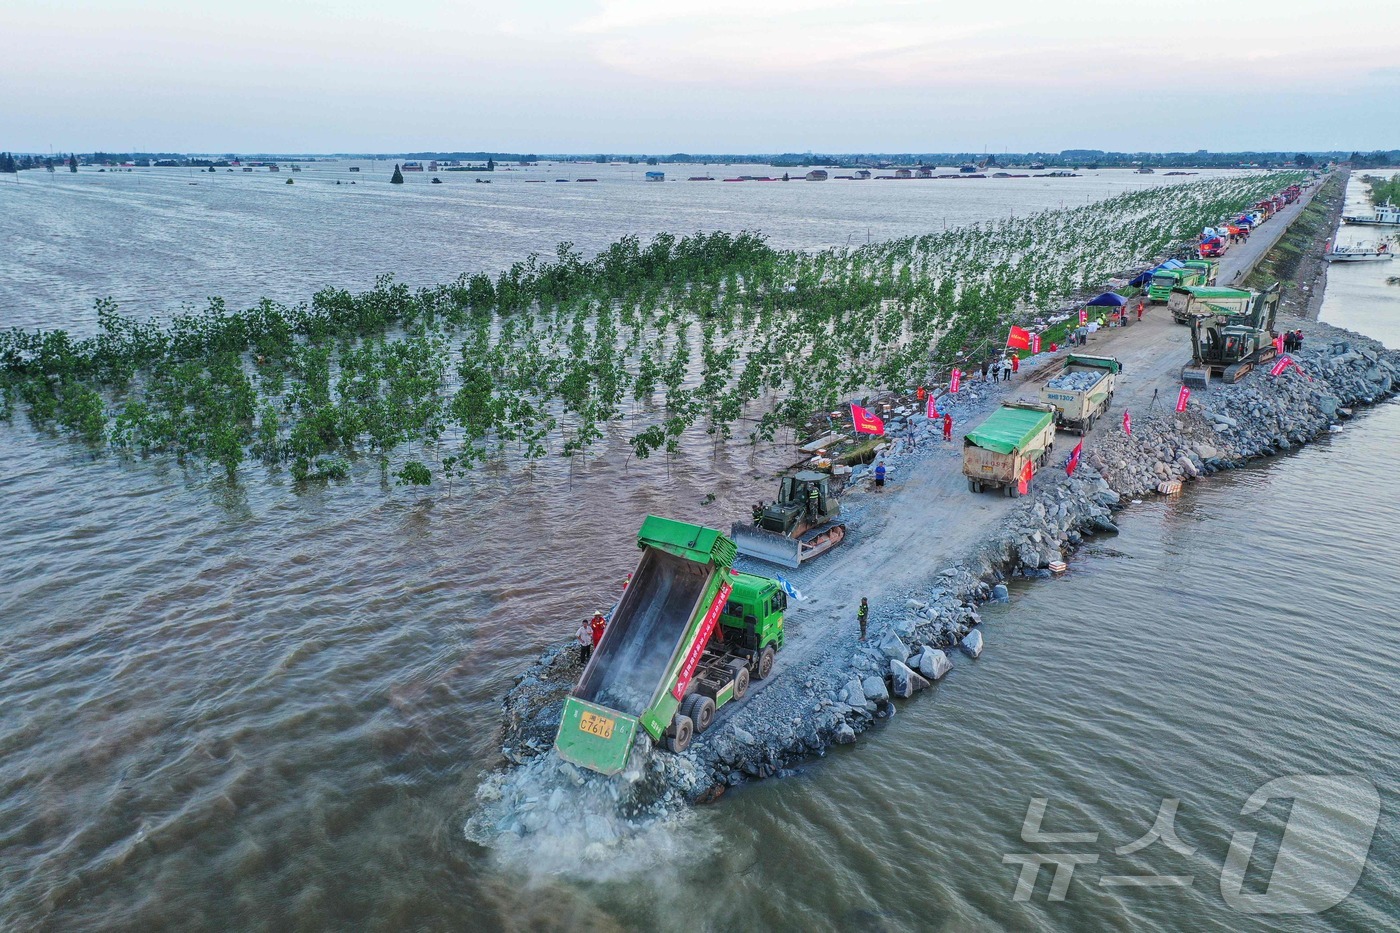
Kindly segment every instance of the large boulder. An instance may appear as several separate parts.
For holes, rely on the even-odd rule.
[[[971,657],[975,658],[979,657],[983,649],[983,640],[980,630],[973,630],[966,635],[961,641],[960,646],[963,651]]]
[[[872,675],[865,678],[862,683],[863,697],[867,700],[878,703],[888,701],[889,693],[882,677]]]
[[[903,661],[908,655],[908,650],[904,643],[894,631],[887,629],[878,640],[876,646],[880,653],[888,658]]]
[[[914,671],[903,662],[896,660],[890,660],[890,675],[892,691],[895,697],[908,698],[918,691],[926,688],[930,685],[929,681]]]
[[[932,681],[937,681],[951,670],[953,665],[945,652],[932,646],[925,646],[921,652],[914,658],[914,665],[922,675]]]

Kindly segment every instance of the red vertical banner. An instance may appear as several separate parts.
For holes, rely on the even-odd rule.
[[[1027,461],[1022,471],[1018,481],[1018,494],[1023,495],[1028,493],[1031,480],[1034,473],[1032,461]]]
[[[1131,415],[1129,410],[1125,410],[1123,417],[1123,430],[1126,435],[1131,435],[1132,431],[1132,422]]]
[[[1088,315],[1087,308],[1081,308],[1079,311],[1079,321],[1080,325],[1085,325],[1088,321]]]
[[[699,628],[687,654],[672,693],[678,699],[684,698],[686,690],[702,656],[728,597],[732,591],[732,585],[727,581],[723,581],[720,586]]]
[[[937,407],[934,393],[930,392],[927,397],[926,408],[926,417],[931,420],[937,416]]]
[[[953,369],[950,378],[950,392],[955,393],[959,390],[962,373],[957,369]]]
[[[1041,351],[1041,336],[1038,334],[1032,334],[1030,344],[1030,349],[1033,354],[1039,354]]]
[[[1189,388],[1183,385],[1179,392],[1175,411],[1179,413],[1184,412],[1191,393]]]

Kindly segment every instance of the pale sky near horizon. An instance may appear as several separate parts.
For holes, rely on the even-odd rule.
[[[1258,0],[1150,5],[1131,0],[1081,0],[1064,6],[1033,0],[986,4],[964,0],[713,0],[684,4],[650,0],[419,1],[402,4],[364,0],[244,0],[214,4],[190,0],[35,0],[11,6],[0,19],[0,150],[37,151],[312,152],[450,150],[561,152],[999,151],[1376,149],[1400,147],[1400,2],[1347,9],[1327,0]]]

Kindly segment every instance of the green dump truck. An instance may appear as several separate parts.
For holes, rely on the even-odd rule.
[[[1207,287],[1216,285],[1219,267],[1219,261],[1215,259],[1200,258],[1186,260],[1183,265],[1188,268],[1200,269],[1203,277],[1200,284]]]
[[[1173,288],[1205,285],[1206,272],[1200,268],[1183,267],[1169,270],[1159,270],[1154,273],[1147,290],[1148,300],[1152,302],[1167,302]]]
[[[1167,306],[1177,324],[1189,324],[1193,317],[1203,317],[1218,314],[1247,314],[1253,302],[1253,294],[1250,290],[1225,287],[1190,286],[1173,288]]]
[[[1029,463],[1033,469],[1044,464],[1054,446],[1056,410],[1050,405],[1021,402],[1007,402],[964,437],[963,471],[972,492],[979,493],[987,489],[1003,489],[1009,497],[1019,496],[1018,485]]]
[[[1114,393],[1117,377],[1123,370],[1117,358],[1073,354],[1067,357],[1061,370],[1046,382],[1039,394],[1041,402],[1055,409],[1057,427],[1066,430],[1077,431],[1082,435],[1092,428],[1097,417],[1107,408]]]
[[[782,647],[787,595],[777,581],[731,570],[737,550],[732,540],[714,529],[648,515],[636,536],[643,555],[576,687],[566,699],[555,745],[561,758],[604,774],[615,774],[624,769],[639,728],[674,753],[684,751],[694,735],[709,728],[718,708],[746,696],[751,678],[764,679],[771,673],[776,652]]]

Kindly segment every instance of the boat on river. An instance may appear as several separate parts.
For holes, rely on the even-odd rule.
[[[1324,251],[1324,258],[1328,263],[1339,262],[1357,262],[1390,261],[1394,254],[1389,242],[1383,242],[1378,245],[1368,243],[1346,246],[1333,246]]]
[[[1385,226],[1400,226],[1400,208],[1387,201],[1384,205],[1379,205],[1373,213],[1361,215],[1343,215],[1342,219],[1344,223],[1362,225]]]

